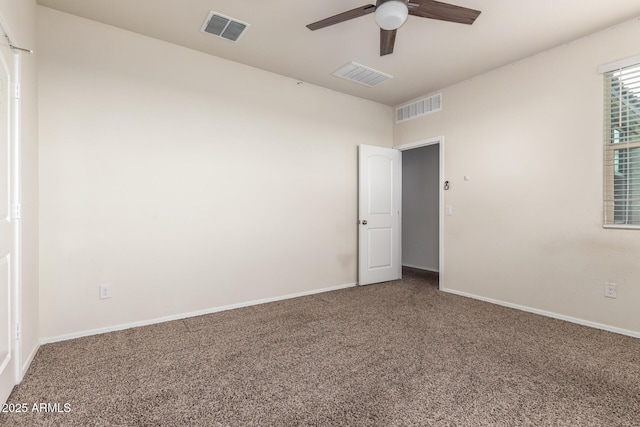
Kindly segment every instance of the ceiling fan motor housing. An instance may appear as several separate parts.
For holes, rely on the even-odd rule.
[[[375,12],[375,19],[380,28],[387,30],[395,30],[404,24],[408,16],[408,8],[406,0],[390,0],[384,1],[378,1],[378,2]]]

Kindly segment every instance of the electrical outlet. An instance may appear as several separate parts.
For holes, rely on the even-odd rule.
[[[106,299],[111,298],[112,294],[112,289],[110,284],[101,284],[99,287],[99,298],[102,299]]]
[[[617,298],[617,288],[616,284],[610,283],[605,283],[604,294],[605,297],[612,298]]]

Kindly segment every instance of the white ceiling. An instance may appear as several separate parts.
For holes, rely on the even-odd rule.
[[[472,26],[445,22],[411,16],[398,31],[394,54],[379,57],[379,31],[372,14],[315,31],[308,30],[305,25],[347,10],[376,2],[360,0],[37,0],[41,5],[90,19],[341,92],[393,106],[443,88],[452,84],[597,31],[640,16],[640,0],[453,0],[448,3],[480,10],[481,14]],[[215,11],[252,25],[236,43],[200,32],[209,11]],[[331,76],[334,71],[351,60],[395,76],[378,86],[370,88]]]

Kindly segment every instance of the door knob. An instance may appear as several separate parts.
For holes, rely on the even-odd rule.
[[[362,223],[363,225],[367,225],[368,221],[367,223],[367,220],[363,220]]]

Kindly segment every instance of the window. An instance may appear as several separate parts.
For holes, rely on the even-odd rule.
[[[640,227],[640,57],[600,68],[604,72],[605,91],[604,180],[604,226]]]

